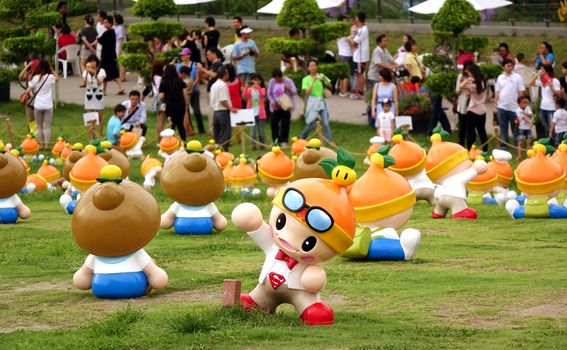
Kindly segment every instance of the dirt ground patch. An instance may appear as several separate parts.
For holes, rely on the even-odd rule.
[[[521,317],[540,317],[563,318],[567,318],[567,304],[542,304],[535,306],[516,310],[510,313]]]

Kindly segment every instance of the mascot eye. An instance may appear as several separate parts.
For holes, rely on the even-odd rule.
[[[285,214],[281,213],[278,217],[276,223],[276,229],[279,230],[283,229],[285,226],[286,222],[286,218]]]
[[[311,236],[306,239],[305,240],[302,245],[302,249],[304,252],[308,252],[312,250],[315,246],[317,242],[317,239],[313,236]]]

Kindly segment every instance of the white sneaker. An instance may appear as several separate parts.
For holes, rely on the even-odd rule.
[[[496,193],[494,196],[495,199],[498,205],[501,206],[505,204],[507,200],[509,200],[505,194],[501,193]]]
[[[339,92],[339,97],[344,98],[348,97],[349,95],[349,93],[347,92]]]
[[[513,219],[514,219],[513,213],[516,208],[520,207],[520,205],[518,201],[516,200],[508,200],[505,206],[506,210]]]
[[[410,260],[413,256],[419,245],[421,235],[418,230],[412,228],[408,228],[403,231],[400,236],[400,242],[405,256],[405,260]]]

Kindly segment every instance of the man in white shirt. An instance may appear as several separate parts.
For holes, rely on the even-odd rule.
[[[122,121],[122,127],[126,130],[131,131],[135,127],[140,127],[142,130],[142,136],[146,137],[145,136],[147,129],[146,121],[147,117],[147,112],[145,103],[141,101],[141,96],[140,92],[136,90],[132,90],[129,94],[129,99],[122,102],[122,105],[127,108],[126,116]]]
[[[224,66],[222,66],[216,71],[217,75],[217,79],[211,87],[209,96],[210,98],[210,104],[214,112],[213,117],[213,129],[214,139],[216,143],[222,146],[225,151],[229,150],[231,135],[231,129],[230,112],[237,112],[237,109],[232,107],[228,87],[226,83],[228,79],[228,72]]]
[[[500,129],[500,136],[507,144],[509,141],[509,134],[508,127],[509,125],[514,135],[516,116],[515,112],[518,107],[518,97],[523,95],[525,89],[523,81],[521,76],[514,72],[514,61],[507,59],[503,59],[503,72],[497,79],[495,87],[495,104],[497,108],[497,116]],[[505,144],[501,144],[500,148],[505,150],[508,146]]]
[[[369,89],[373,88],[374,84],[380,80],[378,72],[382,69],[388,69],[393,71],[397,67],[393,60],[392,56],[387,48],[388,44],[388,38],[383,34],[378,36],[376,40],[377,46],[373,51],[367,79]]]
[[[364,72],[369,59],[369,34],[368,29],[365,25],[366,14],[360,11],[356,16],[354,23],[358,29],[356,35],[350,39],[351,45],[354,48],[353,53],[353,60],[356,65],[356,69],[355,73],[356,77],[356,84],[354,92],[351,96],[352,99],[361,99],[364,92],[365,81]]]
[[[103,10],[99,10],[97,13],[96,18],[97,22],[96,25],[97,37],[99,38],[107,29],[104,25],[103,23],[105,18],[107,17],[107,13]],[[102,45],[96,45],[96,56],[100,59],[101,57]]]
[[[339,61],[346,62],[349,66],[350,70],[350,74],[351,80],[354,76],[356,67],[353,61],[353,51],[348,36],[337,39],[337,44]],[[344,98],[348,96],[349,88],[349,79],[345,78],[340,81],[340,89],[339,96]],[[338,22],[348,22],[348,18],[342,14],[338,16]]]

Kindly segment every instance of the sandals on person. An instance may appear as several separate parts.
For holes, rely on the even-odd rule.
[[[125,89],[120,90],[117,94],[118,95],[125,95],[126,92]]]

